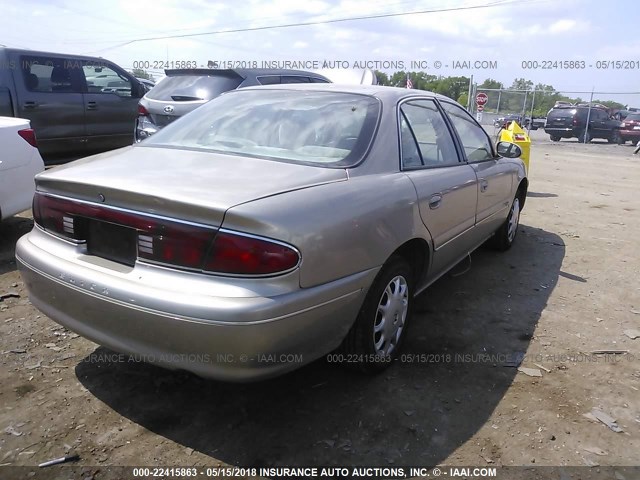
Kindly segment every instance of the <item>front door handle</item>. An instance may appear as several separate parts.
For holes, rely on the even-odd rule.
[[[480,191],[482,192],[486,192],[488,188],[489,185],[487,180],[483,179],[482,179],[480,183]]]
[[[435,194],[430,198],[429,203],[429,207],[430,209],[434,209],[438,208],[441,204],[442,200],[442,196],[439,194]]]
[[[88,101],[86,107],[87,110],[97,110],[97,103],[94,101]]]
[[[23,104],[23,108],[26,109],[33,109],[37,106],[36,102],[32,101],[27,101]]]

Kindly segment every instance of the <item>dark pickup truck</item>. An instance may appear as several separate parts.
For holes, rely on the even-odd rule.
[[[140,81],[112,62],[100,58],[24,50],[2,47],[0,51],[0,116],[18,117],[29,119],[38,139],[39,149],[44,159],[64,155],[82,155],[104,151],[132,144],[138,103],[146,90]]]

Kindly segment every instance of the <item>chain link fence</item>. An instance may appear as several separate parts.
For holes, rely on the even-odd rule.
[[[527,130],[538,130],[543,133],[547,115],[550,109],[557,105],[565,104],[591,106],[590,112],[593,108],[605,110],[608,118],[621,121],[632,113],[640,113],[640,92],[615,92],[594,90],[593,92],[577,91],[533,90],[497,89],[482,88],[473,84],[471,91],[470,111],[486,129],[498,129],[508,120],[514,120]],[[476,95],[483,91],[487,96],[487,101],[482,110],[478,111],[475,101]]]

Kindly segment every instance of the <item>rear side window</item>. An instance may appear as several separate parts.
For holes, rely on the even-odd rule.
[[[270,75],[266,76],[263,76],[257,77],[258,82],[262,85],[268,85],[279,84],[281,83],[280,76],[278,75]]]
[[[310,81],[308,77],[295,75],[283,75],[281,78],[281,82],[282,84],[303,83],[310,83]]]
[[[327,80],[322,78],[316,77],[310,77],[311,84],[312,83],[331,83]]]
[[[25,88],[29,91],[34,92],[57,93],[82,93],[82,89],[80,80],[82,76],[80,72],[81,67],[80,62],[75,62],[70,59],[55,58],[51,57],[21,56],[21,67]]]
[[[187,101],[210,100],[225,92],[238,88],[243,79],[235,74],[233,76],[185,74],[187,75],[174,75],[168,76],[159,83],[147,94],[147,98],[163,101]]]

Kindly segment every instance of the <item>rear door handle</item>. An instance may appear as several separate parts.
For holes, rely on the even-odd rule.
[[[94,101],[88,101],[86,107],[87,110],[97,110],[97,103]]]
[[[435,194],[430,198],[429,203],[429,207],[430,209],[434,209],[438,208],[441,204],[442,200],[442,196],[439,194]]]
[[[34,109],[37,105],[37,103],[32,101],[27,101],[23,104],[23,108],[26,109]]]
[[[489,185],[487,180],[483,179],[482,179],[480,183],[480,191],[482,192],[486,192],[486,189],[487,191]]]

